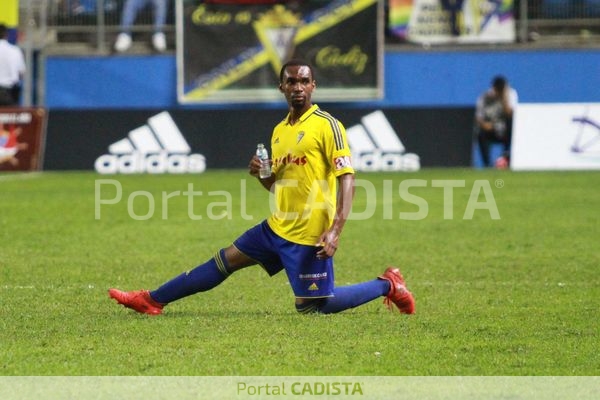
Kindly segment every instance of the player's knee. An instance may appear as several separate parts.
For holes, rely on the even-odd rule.
[[[304,301],[300,303],[296,303],[295,306],[298,313],[303,314],[319,313],[323,303],[322,299],[309,299]]]
[[[245,255],[233,246],[229,246],[228,248],[222,249],[217,253],[219,256],[224,269],[228,273],[226,274],[231,274],[239,270],[255,264],[257,263]]]

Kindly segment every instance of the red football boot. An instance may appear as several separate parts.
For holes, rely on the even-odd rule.
[[[140,313],[143,313],[151,315],[157,315],[161,314],[164,305],[156,302],[151,298],[148,290],[140,290],[127,292],[112,288],[108,292],[110,297],[116,300],[120,304],[128,308],[130,308]]]
[[[384,300],[384,304],[392,311],[392,303],[398,308],[401,313],[410,314],[415,314],[415,301],[413,295],[407,288],[403,277],[398,268],[392,267],[388,267],[382,275],[377,278],[391,282],[390,283],[390,290],[385,299]]]

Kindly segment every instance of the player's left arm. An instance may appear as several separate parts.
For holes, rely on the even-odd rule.
[[[337,195],[337,204],[335,216],[331,227],[325,232],[321,236],[319,241],[322,247],[317,253],[318,258],[332,257],[337,249],[339,244],[339,239],[351,209],[355,191],[354,182],[355,178],[353,173],[347,173],[337,177],[337,184],[338,188]]]
[[[332,129],[324,135],[324,146],[325,152],[330,163],[329,166],[336,176],[337,182],[336,203],[335,214],[331,226],[320,237],[319,244],[323,246],[317,253],[318,258],[332,257],[337,249],[340,237],[351,209],[354,195],[354,170],[352,166],[351,155],[344,126],[339,121],[334,119],[335,123],[330,123],[327,127]]]

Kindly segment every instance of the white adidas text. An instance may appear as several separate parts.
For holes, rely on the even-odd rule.
[[[128,174],[147,173],[156,174],[171,173],[175,174],[188,173],[203,173],[206,168],[206,161],[204,156],[200,154],[191,154],[191,148],[171,116],[166,110],[149,118],[146,124],[129,132],[127,137],[109,145],[109,154],[102,155],[95,160],[95,168],[98,173],[105,174]]]
[[[200,154],[169,154],[165,151],[155,154],[146,155],[139,152],[134,152],[131,154],[122,155],[106,154],[99,157],[95,163],[95,168],[98,173],[105,174],[114,174],[118,173],[127,174],[146,173],[157,174],[170,173],[174,174],[183,173],[203,173],[206,169],[206,161],[204,156]]]

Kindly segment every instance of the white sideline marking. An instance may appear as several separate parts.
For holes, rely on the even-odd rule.
[[[42,172],[23,172],[21,173],[10,174],[4,175],[0,175],[0,181],[6,181],[17,180],[30,179],[40,177],[42,176]]]
[[[0,289],[5,290],[24,290],[43,289],[47,290],[48,289],[57,289],[54,285],[45,286],[23,285],[1,285]],[[89,284],[87,285],[79,286],[75,286],[61,287],[61,289],[69,289],[67,290],[84,288],[89,289],[95,289],[95,285]]]

